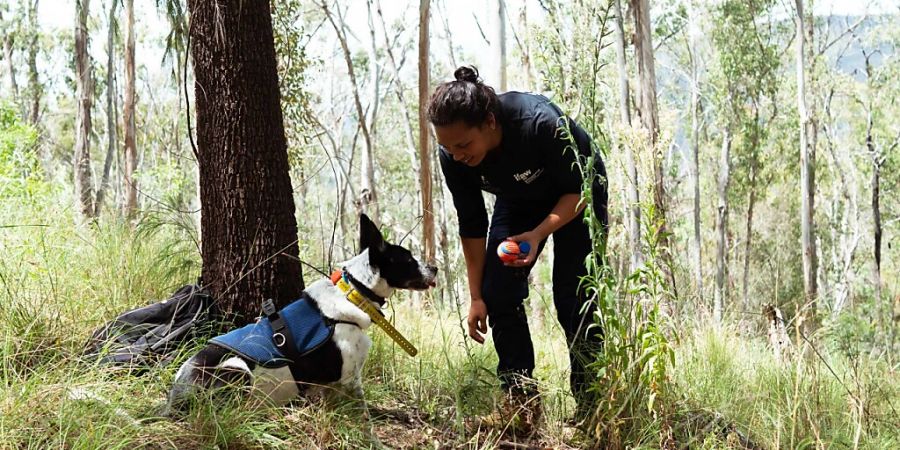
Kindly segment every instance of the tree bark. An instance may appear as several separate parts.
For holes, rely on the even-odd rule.
[[[111,1],[108,19],[107,63],[106,92],[107,134],[107,152],[105,157],[101,182],[97,192],[95,209],[96,215],[100,215],[105,199],[106,190],[107,192],[112,163],[117,147],[117,129],[118,113],[117,108],[115,75],[116,71],[115,64],[115,44],[116,12],[119,1]]]
[[[28,25],[30,36],[27,61],[29,71],[28,76],[30,99],[30,105],[28,119],[33,126],[37,126],[40,113],[40,103],[43,92],[43,88],[39,81],[36,61],[37,61],[39,30],[37,15],[39,0],[34,0],[31,4],[28,13]]]
[[[742,279],[742,303],[746,309],[749,307],[749,270],[751,255],[754,211],[756,199],[756,186],[758,174],[758,162],[755,153],[750,162],[749,194],[745,233],[746,232]]]
[[[882,289],[881,269],[882,251],[882,238],[883,230],[880,203],[880,182],[881,160],[880,156],[875,147],[872,134],[873,122],[871,110],[868,115],[868,120],[866,142],[867,148],[870,153],[873,162],[871,182],[872,199],[871,199],[873,215],[874,259],[874,270],[876,297],[877,304],[881,305]]]
[[[667,212],[666,196],[661,152],[657,145],[659,132],[658,109],[656,93],[655,64],[654,60],[650,17],[648,0],[631,0],[632,13],[635,26],[634,43],[639,81],[638,85],[639,115],[643,126],[649,135],[653,158],[654,184],[654,203],[659,231],[657,235],[661,254],[664,261],[663,269],[670,284],[673,293],[677,298],[677,288],[674,275],[674,263],[668,239]]]
[[[730,150],[732,138],[730,125],[725,125],[723,139],[719,162],[719,171],[717,182],[718,201],[716,227],[717,245],[716,259],[717,263],[716,282],[716,288],[714,297],[713,316],[716,322],[721,322],[724,311],[724,304],[727,298],[727,285],[726,281],[727,269],[726,255],[727,251],[727,243],[726,239],[728,216],[728,203],[727,194],[730,178]]]
[[[126,24],[125,78],[124,120],[125,132],[124,143],[125,147],[124,196],[124,212],[127,217],[133,217],[137,208],[137,181],[134,177],[137,164],[135,115],[135,85],[136,81],[135,72],[135,47],[134,24],[134,0],[125,0]]]
[[[224,313],[240,324],[249,322],[259,313],[261,301],[271,297],[279,308],[298,298],[304,286],[298,257],[297,231],[280,97],[269,2],[248,2],[241,0],[190,0],[190,50],[194,63],[198,153],[201,199],[202,259],[202,278]]]
[[[14,103],[18,100],[18,86],[16,78],[16,74],[15,65],[13,61],[13,49],[15,42],[15,33],[7,28],[3,30],[4,34],[3,42],[4,60],[6,62],[8,79],[7,79],[9,91],[12,94]],[[0,24],[3,23],[2,15],[0,15]],[[12,24],[12,19],[9,23]]]
[[[629,242],[631,248],[630,263],[630,270],[634,271],[643,264],[640,218],[641,212],[638,174],[634,158],[632,146],[623,142],[622,147],[625,154],[627,175],[629,179],[626,187],[628,204],[627,211],[627,223]],[[619,102],[620,118],[625,128],[630,129],[631,125],[630,99],[623,18],[620,0],[615,0],[614,4],[616,17],[614,22],[616,42],[616,50],[619,85]]]
[[[796,24],[798,44],[797,49],[796,70],[798,98],[798,110],[800,118],[801,188],[801,243],[804,280],[805,302],[809,308],[809,316],[814,319],[816,312],[817,290],[817,257],[814,224],[815,165],[815,141],[811,139],[811,131],[815,128],[811,121],[806,99],[806,78],[805,71],[807,39],[803,6],[803,0],[795,0],[797,11],[797,20]]]
[[[698,16],[693,9],[693,5],[689,2],[692,8],[689,14],[689,28],[690,38],[687,49],[691,64],[691,125],[692,129],[691,140],[691,154],[690,170],[692,181],[692,194],[693,205],[692,209],[693,223],[692,260],[696,293],[698,297],[703,297],[702,251],[700,197],[699,151],[700,141],[700,74],[701,70],[699,58],[697,51],[698,45],[697,38],[700,33],[697,27]]]
[[[519,48],[521,52],[521,63],[524,67],[526,72],[526,81],[529,88],[535,89],[535,83],[534,70],[532,63],[530,40],[530,34],[528,30],[528,17],[527,12],[528,8],[527,3],[523,3],[519,15],[519,23],[522,36]]]
[[[503,92],[507,91],[507,66],[506,23],[507,13],[505,0],[497,0],[498,23],[497,32],[498,67],[499,91]]]
[[[95,209],[93,199],[90,150],[92,126],[91,119],[91,112],[93,89],[93,82],[90,56],[88,52],[88,30],[87,26],[90,0],[76,0],[75,55],[76,88],[77,108],[76,133],[74,156],[73,160],[76,207],[82,218],[95,218]]]
[[[419,29],[418,76],[419,124],[419,140],[420,184],[423,221],[423,241],[425,248],[425,258],[430,264],[435,260],[436,250],[434,235],[434,220],[431,165],[431,141],[428,125],[427,108],[430,95],[429,27],[430,17],[430,0],[420,0]]]

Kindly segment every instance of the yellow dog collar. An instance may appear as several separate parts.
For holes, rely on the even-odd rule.
[[[370,301],[349,283],[343,273],[337,276],[339,272],[337,271],[331,277],[332,282],[343,292],[346,294],[346,298],[367,314],[371,319],[375,323],[384,330],[387,335],[395,342],[407,353],[411,356],[417,356],[417,348],[405,338],[384,316],[379,310],[374,307]]]

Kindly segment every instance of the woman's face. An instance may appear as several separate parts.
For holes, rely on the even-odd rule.
[[[492,114],[479,126],[470,126],[461,120],[448,125],[434,127],[438,142],[448,151],[455,161],[461,162],[471,167],[479,166],[488,152],[499,145],[500,141],[496,121]]]

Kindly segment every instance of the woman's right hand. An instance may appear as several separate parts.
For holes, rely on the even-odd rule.
[[[474,340],[480,344],[484,344],[484,337],[487,333],[487,310],[486,305],[482,299],[478,298],[473,298],[471,302],[467,322],[468,324],[469,336]]]

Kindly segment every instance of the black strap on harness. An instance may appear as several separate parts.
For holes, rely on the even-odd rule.
[[[272,299],[266,299],[262,304],[263,312],[269,320],[273,330],[272,340],[274,344],[287,358],[296,363],[302,356],[297,350],[293,336],[286,322],[276,308]],[[340,320],[334,320],[324,316],[323,317],[328,326],[332,326],[336,324],[347,324],[359,327],[358,323]]]
[[[353,287],[356,290],[366,298],[375,302],[380,306],[384,306],[385,302],[386,302],[385,298],[380,296],[376,294],[369,288],[359,281],[355,279],[345,267],[343,270],[343,276],[345,276],[349,282]]]
[[[272,299],[266,299],[262,304],[263,312],[269,320],[273,330],[272,340],[274,344],[287,358],[293,362],[299,361],[300,355],[294,343],[294,339],[290,330],[286,323],[276,308]]]

